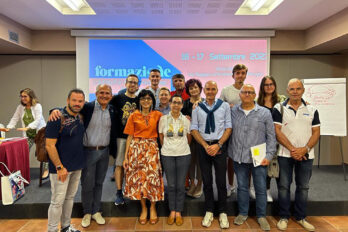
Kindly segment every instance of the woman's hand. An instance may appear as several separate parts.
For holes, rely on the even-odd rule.
[[[128,159],[124,159],[123,163],[123,167],[125,170],[128,169],[129,165],[129,163]]]
[[[0,131],[7,132],[9,132],[10,129],[8,128],[0,128]]]
[[[18,131],[22,131],[26,132],[28,129],[29,128],[19,128],[15,129]]]

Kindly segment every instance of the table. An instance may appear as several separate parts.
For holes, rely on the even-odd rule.
[[[30,177],[29,154],[29,148],[28,143],[26,138],[19,138],[9,141],[3,142],[0,146],[0,162],[1,162],[5,163],[11,172],[15,171],[20,170],[23,177],[29,182],[30,182]],[[8,173],[3,165],[0,164],[0,170],[4,175],[8,175]],[[1,184],[0,186],[0,201],[1,199]]]

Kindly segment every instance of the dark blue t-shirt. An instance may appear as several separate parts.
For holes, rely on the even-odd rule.
[[[83,123],[79,116],[74,117],[68,114],[65,108],[62,112],[65,118],[64,120],[62,132],[60,134],[59,132],[61,128],[61,120],[53,121],[48,121],[46,128],[46,138],[57,139],[56,147],[61,161],[63,165],[69,172],[78,170],[83,168],[85,164],[85,158],[83,150],[83,138],[85,129],[84,128]],[[53,163],[49,159],[49,169],[50,173],[56,173],[56,169]]]

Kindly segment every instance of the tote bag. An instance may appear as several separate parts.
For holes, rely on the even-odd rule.
[[[9,174],[10,175],[4,175],[0,170],[1,178],[1,187],[2,201],[3,205],[8,205],[12,204],[17,200],[22,197],[25,193],[24,183],[30,184],[29,183],[29,182],[22,177],[20,170],[11,173],[5,163],[1,162],[0,162],[6,169]]]

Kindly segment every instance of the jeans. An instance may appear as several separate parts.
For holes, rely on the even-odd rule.
[[[267,196],[266,192],[267,192],[266,184],[267,170],[267,166],[260,166],[254,167],[252,163],[242,163],[234,162],[233,164],[237,178],[238,185],[237,194],[238,206],[239,210],[239,214],[246,216],[248,215],[249,205],[249,176],[251,171],[256,195],[256,217],[258,218],[266,216]]]
[[[290,218],[290,207],[291,203],[290,194],[290,188],[293,178],[293,169],[295,172],[295,182],[296,184],[295,199],[294,216],[296,220],[303,220],[306,216],[307,201],[308,197],[309,183],[312,173],[313,159],[310,159],[301,161],[297,161],[291,158],[283,157],[278,157],[279,166],[280,170],[278,181],[278,194],[279,210],[279,214],[280,218]]]
[[[191,155],[177,156],[163,156],[162,154],[161,158],[164,171],[166,175],[168,188],[168,197],[169,207],[170,211],[182,212],[184,208],[185,192],[185,181],[191,158]]]
[[[109,159],[109,150],[110,149],[106,148],[102,150],[92,150],[92,151],[85,149],[84,151],[86,158],[86,167],[82,170],[81,181],[81,195],[83,210],[84,214],[94,214],[100,211],[102,192],[103,183],[105,178],[108,167]]]
[[[214,203],[213,186],[212,165],[214,165],[215,173],[215,181],[217,186],[218,196],[218,209],[219,213],[226,213],[227,203],[226,198],[227,200],[226,181],[226,154],[222,148],[223,152],[213,157],[207,154],[204,148],[200,144],[199,153],[199,160],[201,171],[203,183],[203,189],[205,200],[206,211],[214,212]]]
[[[48,211],[48,232],[54,232],[58,231],[58,225],[60,220],[62,229],[70,225],[72,211],[74,198],[77,191],[81,175],[81,170],[76,170],[78,171],[73,171],[68,173],[68,177],[64,182],[58,181],[57,174],[50,173],[51,191],[51,202]]]

